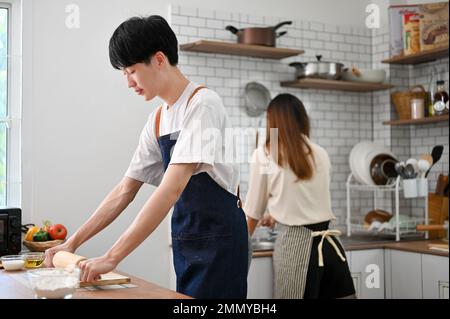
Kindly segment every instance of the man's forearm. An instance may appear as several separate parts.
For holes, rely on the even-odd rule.
[[[154,192],[145,204],[131,225],[126,231],[106,254],[109,257],[117,264],[129,254],[147,238],[157,227],[165,217],[176,202],[184,189],[191,176],[197,164],[184,164],[180,165],[170,165],[160,186]]]
[[[68,239],[68,244],[76,249],[110,224],[118,217],[134,198],[142,183],[136,181],[132,183],[126,183],[122,182],[118,185],[109,193],[89,219]]]

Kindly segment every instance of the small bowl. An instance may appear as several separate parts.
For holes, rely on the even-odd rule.
[[[380,83],[384,82],[386,78],[386,71],[382,69],[359,69],[360,72],[360,76],[355,75],[351,70],[344,71],[342,76],[342,80],[347,81],[361,82]]]
[[[21,270],[24,268],[25,264],[25,260],[23,256],[21,255],[5,255],[7,256],[2,256],[0,259],[2,263],[3,268],[7,271],[16,271]]]
[[[24,253],[20,254],[23,255],[25,260],[25,268],[32,268],[30,269],[42,267],[45,259],[45,253],[41,252],[29,252],[28,253]]]
[[[79,286],[80,274],[80,269],[78,268],[67,269],[57,268],[42,268],[40,269],[28,270],[27,273],[30,286],[34,293],[36,299],[68,299],[72,298],[75,291]]]

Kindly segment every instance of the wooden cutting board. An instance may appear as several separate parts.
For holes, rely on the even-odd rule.
[[[91,282],[80,282],[80,287],[97,286],[111,285],[120,284],[126,284],[131,282],[131,279],[129,277],[118,274],[114,272],[109,272],[109,273],[101,275],[99,280]],[[64,268],[68,266],[73,265],[78,266],[79,262],[88,258],[63,251],[59,251],[54,255],[53,259],[53,263],[55,267]]]
[[[80,282],[80,287],[99,286],[109,285],[126,284],[131,282],[131,280],[129,277],[118,274],[113,272],[109,272],[109,273],[101,275],[101,279],[93,282]]]

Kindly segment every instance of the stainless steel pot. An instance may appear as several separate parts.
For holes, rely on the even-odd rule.
[[[243,44],[259,45],[275,47],[276,42],[276,38],[286,34],[288,32],[286,31],[276,33],[277,29],[284,25],[288,25],[292,24],[292,21],[284,21],[272,27],[252,27],[240,29],[235,28],[234,26],[228,25],[225,29],[238,36],[237,42]]]
[[[337,80],[341,78],[343,73],[344,67],[343,63],[321,61],[322,55],[317,55],[316,57],[317,61],[313,62],[293,62],[288,65],[296,68],[296,78],[303,78],[307,77],[312,78],[319,78]]]

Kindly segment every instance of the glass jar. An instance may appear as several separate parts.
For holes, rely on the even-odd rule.
[[[45,259],[45,253],[41,252],[30,252],[26,253],[23,253],[24,258],[25,262],[25,268],[32,269],[42,267]]]
[[[434,93],[433,104],[434,115],[442,115],[446,113],[446,105],[449,99],[448,93],[446,92],[445,87],[445,82],[443,81],[438,81],[436,82],[437,86],[437,90],[435,94]]]

